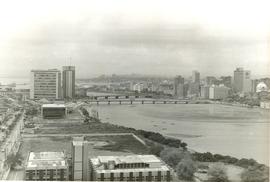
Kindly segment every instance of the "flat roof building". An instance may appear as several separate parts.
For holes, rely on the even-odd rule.
[[[61,99],[61,73],[59,70],[55,69],[51,69],[47,70],[31,70],[30,79],[30,99],[42,99],[44,98],[50,100],[54,100]]]
[[[68,178],[69,174],[68,169],[68,165],[64,152],[30,152],[28,156],[28,160],[26,164],[25,176],[25,180],[34,180],[43,181],[41,180],[56,181],[54,180],[62,181],[69,180]]]
[[[43,104],[41,107],[41,113],[42,117],[46,119],[53,118],[59,118],[57,119],[64,118],[67,114],[67,110],[65,105],[63,104]]]
[[[172,181],[172,176],[171,169],[162,161],[157,157],[153,155],[129,155],[127,156],[100,156],[90,159],[91,166],[90,170],[91,172],[91,176],[90,180],[99,181]]]

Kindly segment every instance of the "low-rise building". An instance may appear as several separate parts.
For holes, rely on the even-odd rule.
[[[41,107],[41,113],[42,117],[46,119],[53,118],[59,118],[57,119],[64,118],[66,116],[67,112],[66,106],[63,104],[43,104]]]
[[[260,107],[264,109],[270,109],[270,101],[261,101],[260,103]]]
[[[172,173],[170,168],[162,161],[154,155],[131,155],[127,156],[100,156],[90,159],[90,180],[95,181],[172,181]]]
[[[62,181],[69,180],[69,169],[67,161],[64,152],[30,152],[28,156],[28,160],[26,164],[25,176],[25,180],[31,180],[31,181],[35,180],[42,181],[42,180],[55,181],[55,180]]]
[[[230,88],[229,90],[229,88],[224,86],[225,85],[216,86],[212,85],[209,89],[209,99],[217,100],[218,99],[223,99],[227,97],[228,97],[229,93]]]

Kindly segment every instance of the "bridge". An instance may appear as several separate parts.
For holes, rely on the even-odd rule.
[[[107,105],[113,104],[117,104],[121,105],[124,104],[128,105],[137,104],[187,104],[190,102],[187,100],[182,100],[164,99],[111,99],[108,99],[104,100],[89,100],[85,101],[86,103],[93,104],[98,104],[96,105],[103,104],[109,104]]]
[[[113,94],[109,95],[101,95],[89,96],[95,100],[104,99],[130,99],[145,98],[152,98],[152,95],[131,95],[127,94],[123,95],[118,94],[112,95]]]

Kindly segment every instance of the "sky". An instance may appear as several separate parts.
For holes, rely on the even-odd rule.
[[[65,65],[76,65],[76,78],[87,78],[104,74],[138,74],[172,76],[177,75],[190,76],[193,70],[198,70],[202,76],[213,75],[213,76],[232,75],[236,67],[243,67],[251,71],[253,77],[270,76],[270,14],[268,1],[258,0],[254,1],[242,0],[207,0],[201,1],[193,0],[185,1],[179,0],[175,1],[143,0],[78,0],[74,1],[62,0],[34,0],[14,1],[0,2],[0,77],[29,77],[31,69],[45,69],[56,68],[61,69]]]

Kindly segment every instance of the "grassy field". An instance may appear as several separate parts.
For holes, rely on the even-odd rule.
[[[88,136],[84,138],[89,141],[90,145],[90,149],[89,156],[102,155],[113,155],[136,154],[144,154],[148,153],[147,147],[142,144],[131,135],[124,136]],[[21,146],[19,151],[22,155],[25,160],[30,151],[36,152],[49,151],[65,151],[69,157],[71,153],[71,147],[72,137],[64,137],[50,137],[28,138],[24,138]]]

